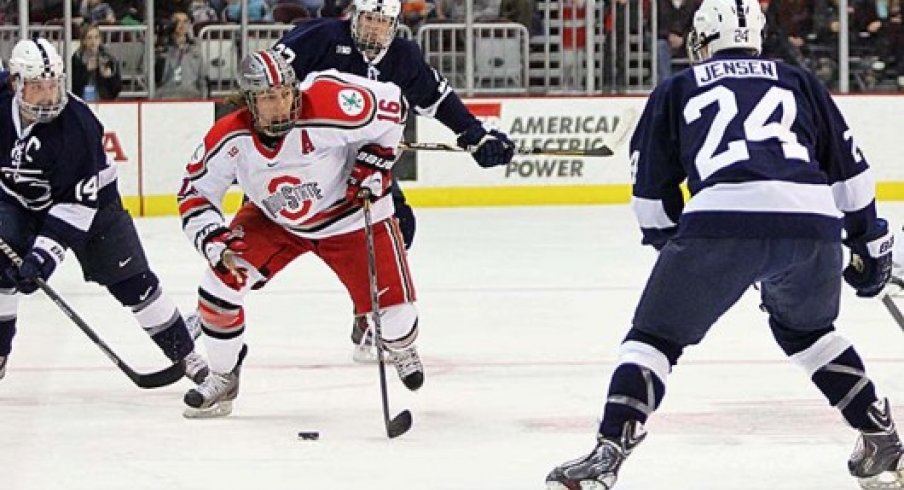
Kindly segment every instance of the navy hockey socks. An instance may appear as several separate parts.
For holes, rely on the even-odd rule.
[[[0,320],[0,356],[7,356],[11,351],[12,341],[16,332],[16,317],[14,316],[10,318]]]
[[[621,436],[625,423],[629,421],[637,421],[645,423],[650,414],[658,408],[665,394],[665,380],[672,367],[681,355],[683,348],[670,342],[632,328],[619,350],[619,363],[612,376],[605,406],[603,419],[600,424],[599,431],[604,437],[617,439]]]
[[[868,415],[868,408],[878,399],[875,391],[875,387],[871,380],[866,376],[864,365],[853,347],[849,347],[844,352],[822,367],[812,376],[812,380],[833,406],[840,410],[847,422],[853,427],[860,430],[871,431],[880,430]]]
[[[194,343],[175,304],[161,289],[157,277],[150,270],[109,286],[108,290],[124,306],[129,308],[141,326],[167,357],[173,361],[179,361],[194,350]]]
[[[633,364],[620,364],[613,373],[604,410],[604,416],[599,428],[599,433],[609,438],[617,439],[621,436],[625,422],[634,420],[645,423],[650,414],[658,407],[664,396],[665,390],[664,383],[648,368]]]
[[[771,317],[770,325],[780,346],[793,362],[801,366],[832,405],[840,411],[848,423],[856,429],[870,431],[879,430],[867,414],[867,410],[877,399],[874,385],[866,375],[864,366],[861,359],[849,341],[840,335],[831,327],[811,332],[799,332],[788,329]]]

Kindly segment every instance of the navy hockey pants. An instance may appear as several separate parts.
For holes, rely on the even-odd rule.
[[[743,239],[677,238],[669,241],[662,250],[648,280],[633,319],[634,329],[685,346],[698,343],[721,315],[737,302],[750,285],[760,281],[762,303],[774,325],[792,332],[808,333],[832,327],[839,311],[842,263],[842,249],[840,243],[805,239]]]

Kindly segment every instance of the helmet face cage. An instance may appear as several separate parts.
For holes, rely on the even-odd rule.
[[[52,121],[62,112],[68,101],[68,95],[65,86],[64,64],[56,49],[45,39],[39,37],[32,40],[21,40],[14,47],[9,60],[10,73],[14,77],[16,88],[16,98],[21,111],[36,122],[44,123]],[[53,83],[56,93],[53,101],[33,103],[25,100],[25,84],[49,83]]]
[[[401,4],[399,0],[356,0],[351,24],[352,36],[359,51],[371,58],[378,56],[383,50],[387,49],[395,37],[398,29],[398,21],[401,10]]]
[[[297,80],[293,69],[281,55],[273,50],[264,50],[249,54],[242,61],[239,72],[239,86],[255,122],[256,128],[265,135],[276,137],[282,136],[289,132],[293,127],[300,114],[300,99],[296,85]],[[261,119],[258,103],[258,96],[268,94],[274,89],[287,87],[292,89],[293,99],[291,109],[284,119],[265,121]]]
[[[719,51],[727,49],[747,49],[759,54],[762,50],[763,31],[765,27],[765,17],[757,0],[704,0],[694,15],[693,27],[687,39],[687,49],[689,58],[694,62],[703,61]]]

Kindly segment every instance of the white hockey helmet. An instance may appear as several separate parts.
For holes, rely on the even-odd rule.
[[[704,0],[694,15],[692,29],[688,37],[687,48],[690,59],[695,62],[707,59],[717,52],[728,49],[747,49],[759,54],[762,50],[763,32],[766,23],[765,16],[757,0]]]
[[[15,84],[17,101],[22,111],[31,118],[38,122],[49,122],[59,115],[63,110],[68,100],[65,84],[64,62],[53,45],[45,39],[37,38],[18,41],[13,48],[9,61],[9,70]],[[46,82],[55,82],[57,93],[52,100],[26,101],[23,95],[23,89],[26,83],[33,82]]]
[[[244,57],[239,67],[238,78],[239,87],[251,112],[258,130],[266,135],[273,137],[279,137],[284,135],[292,129],[300,113],[300,98],[296,84],[297,80],[294,70],[282,55],[271,49],[253,52]],[[275,120],[263,121],[258,106],[258,95],[262,94],[282,87],[292,88],[294,100],[289,113],[283,118]]]
[[[401,0],[354,0],[354,10],[352,15],[351,26],[352,36],[359,51],[371,58],[378,56],[383,50],[387,49],[396,36],[400,14],[402,9]]]

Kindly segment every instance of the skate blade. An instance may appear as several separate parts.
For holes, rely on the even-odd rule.
[[[376,349],[371,346],[355,346],[352,357],[354,362],[367,364],[378,363],[378,358]],[[384,363],[391,364],[395,361],[394,357],[388,353],[384,353]]]
[[[896,471],[887,471],[875,476],[866,478],[858,478],[858,482],[862,489],[867,490],[900,490],[904,489],[904,469]]]
[[[608,490],[608,487],[597,481],[591,480],[583,480],[579,482],[579,490]],[[569,487],[562,483],[557,481],[546,481],[546,490],[570,490]]]
[[[188,407],[184,410],[183,415],[185,418],[192,419],[204,419],[224,417],[232,413],[233,404],[231,400],[226,400],[218,403],[207,408],[198,408]]]

